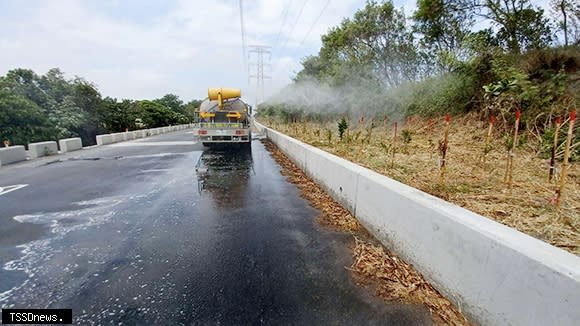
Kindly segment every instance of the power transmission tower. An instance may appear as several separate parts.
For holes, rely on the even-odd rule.
[[[271,72],[271,66],[269,62],[271,59],[271,47],[263,45],[249,45],[248,56],[251,61],[248,66],[249,72],[249,84],[255,77],[256,83],[256,107],[264,97],[264,79],[271,79],[270,75],[265,74],[264,69],[266,66]],[[264,60],[267,55],[266,61]],[[256,61],[252,61],[253,58]]]

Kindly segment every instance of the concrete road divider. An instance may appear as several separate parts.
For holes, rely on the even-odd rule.
[[[25,146],[15,146],[0,148],[0,166],[18,162],[26,160],[26,155]]]
[[[66,139],[63,139],[59,140],[59,144],[60,150],[63,153],[74,151],[82,149],[82,142],[81,138],[70,138]]]
[[[112,138],[112,134],[105,134],[101,135],[97,135],[96,137],[97,145],[105,145],[113,143]]]
[[[28,145],[29,151],[29,155],[31,159],[34,159],[39,157],[53,155],[58,154],[58,149],[56,141],[47,141],[45,142],[31,143]]]
[[[154,128],[150,129],[145,129],[127,132],[116,133],[99,135],[96,136],[97,145],[104,145],[141,138],[177,131],[185,129],[191,125],[177,125],[175,126],[171,126]]]
[[[301,142],[256,123],[256,129],[260,130],[312,178],[356,217],[374,237],[414,266],[429,282],[459,307],[468,319],[480,325],[577,325],[580,320],[580,257],[563,250],[472,212]]]
[[[96,135],[96,141],[97,145],[106,145],[118,142],[133,140],[150,136],[155,135],[182,130],[192,125],[177,125],[171,126],[117,133]],[[81,138],[68,138],[59,140],[58,142],[52,141],[33,143],[29,144],[29,153],[31,160],[43,156],[58,154],[58,147],[64,153],[82,149],[82,142]],[[24,146],[17,145],[5,148],[0,148],[0,166],[26,160],[26,151]]]
[[[134,132],[126,132],[122,134],[125,136],[124,137],[124,141],[134,140],[135,139],[135,135]]]
[[[124,133],[114,133],[110,135],[113,137],[112,138],[112,142],[115,143],[124,141],[125,139]]]

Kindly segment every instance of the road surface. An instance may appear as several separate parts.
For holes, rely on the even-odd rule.
[[[251,152],[226,152],[212,151],[192,142],[192,133],[184,131],[139,140],[88,149],[0,168],[0,306],[4,308],[72,308],[75,324],[146,325],[150,324],[223,325],[291,324],[358,325],[418,325],[431,324],[427,311],[423,306],[392,304],[386,305],[366,290],[353,284],[345,267],[350,265],[349,236],[324,229],[316,224],[317,211],[299,196],[299,191],[279,173],[279,168],[258,140],[254,140]]]

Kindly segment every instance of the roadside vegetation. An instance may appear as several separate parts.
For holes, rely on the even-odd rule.
[[[38,75],[30,69],[11,69],[5,76],[0,76],[0,148],[6,140],[13,145],[27,145],[28,143],[74,137],[81,137],[84,145],[95,145],[95,135],[100,134],[164,126],[191,122],[193,118],[193,109],[199,106],[200,101],[195,100],[185,103],[176,95],[168,94],[158,99],[144,100],[117,99],[108,97],[103,98],[95,85],[79,77],[68,80],[58,68],[52,69],[43,75]]]
[[[450,201],[580,256],[580,129],[574,119],[580,100],[580,6],[572,1],[554,0],[548,13],[535,7],[527,0],[494,1],[417,0],[417,11],[408,16],[389,1],[368,1],[364,7],[322,36],[322,45],[318,54],[305,58],[293,82],[258,108],[258,120],[285,133],[434,195]]]
[[[549,180],[550,169],[548,156],[539,152],[538,143],[523,136],[514,152],[511,187],[505,178],[508,153],[506,146],[506,138],[501,131],[492,131],[491,140],[486,144],[487,130],[482,122],[477,122],[471,114],[451,121],[448,133],[448,142],[445,163],[445,175],[441,176],[442,145],[445,131],[445,119],[434,120],[411,118],[398,133],[394,142],[393,137],[394,128],[361,126],[347,130],[341,142],[335,123],[300,122],[284,124],[273,121],[261,121],[281,132],[421,190],[459,205],[580,256],[580,165],[572,163],[568,171],[561,204],[557,207],[555,201],[561,178],[562,162],[557,163],[553,179]],[[329,142],[328,131],[331,135]]]

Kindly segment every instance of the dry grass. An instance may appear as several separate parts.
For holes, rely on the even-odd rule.
[[[424,280],[422,276],[414,270],[412,266],[406,263],[380,245],[374,244],[368,233],[348,211],[335,201],[295,165],[274,145],[268,141],[264,141],[265,145],[282,169],[281,173],[287,177],[289,181],[298,186],[301,191],[302,196],[310,201],[312,205],[321,211],[319,218],[320,223],[337,230],[353,234],[355,241],[353,251],[353,263],[350,268],[358,284],[374,288],[376,295],[387,301],[395,301],[404,303],[423,304],[430,310],[434,323],[438,325],[469,325],[469,323],[455,306]]]
[[[473,117],[466,116],[451,122],[444,182],[439,179],[439,156],[438,145],[443,133],[442,119],[429,130],[427,121],[418,120],[410,121],[402,128],[410,131],[411,140],[406,144],[399,131],[394,164],[392,166],[392,129],[382,127],[374,128],[368,140],[368,130],[351,124],[348,132],[350,141],[339,141],[336,123],[322,125],[311,123],[280,124],[268,123],[271,127],[298,139],[414,187],[456,204],[580,256],[580,164],[571,164],[569,172],[563,202],[558,211],[553,204],[557,178],[551,182],[547,181],[549,160],[539,158],[535,150],[536,146],[532,135],[528,135],[528,142],[516,149],[514,163],[513,184],[510,190],[503,180],[507,155],[504,143],[504,133],[495,130],[489,151],[484,164],[482,159],[487,127]],[[333,131],[332,139],[329,144],[327,130]]]

